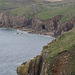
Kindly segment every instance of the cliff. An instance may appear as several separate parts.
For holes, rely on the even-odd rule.
[[[5,0],[0,0],[1,1],[0,6],[1,6],[0,11],[0,27],[4,27],[5,28],[9,27],[11,28],[18,29],[22,30],[27,31],[30,33],[34,33],[48,35],[56,37],[58,37],[58,38],[54,40],[46,46],[44,46],[42,51],[41,54],[34,58],[24,63],[17,68],[17,71],[18,75],[75,75],[75,56],[74,57],[75,51],[75,27],[75,1],[73,0],[62,0],[64,1],[56,0]],[[58,1],[56,2],[48,2],[50,1]],[[40,2],[41,1],[43,2]]]
[[[75,25],[74,21],[75,23],[75,18],[71,18],[71,19],[63,23],[60,22],[60,21],[63,17],[63,15],[58,15],[52,18],[52,19],[45,20],[41,20],[37,17],[39,16],[35,16],[34,18],[30,19],[25,16],[27,15],[19,16],[15,16],[10,13],[12,12],[2,12],[4,13],[0,13],[0,27],[6,27],[4,28],[8,27],[18,29],[25,30],[29,32],[30,33],[35,33],[39,34],[50,35],[56,37],[58,36],[63,32],[71,30]]]
[[[67,32],[66,32],[60,36],[56,39],[49,43],[48,44],[47,46],[44,46],[42,51],[41,54],[36,57],[32,59],[27,62],[24,63],[17,68],[17,71],[18,75],[74,75],[75,73],[75,59],[74,61],[75,57],[74,55],[75,53],[75,28],[73,28],[73,29]]]

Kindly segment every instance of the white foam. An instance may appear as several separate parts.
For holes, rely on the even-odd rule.
[[[18,29],[16,33],[13,34],[20,34],[18,35],[23,34],[28,34],[28,32],[19,30]]]

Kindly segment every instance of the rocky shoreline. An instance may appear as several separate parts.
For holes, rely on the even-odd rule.
[[[75,25],[75,24],[74,21],[75,23],[75,18],[73,18],[68,21],[64,23],[61,23],[60,20],[62,19],[63,15],[58,15],[51,19],[47,20],[42,20],[38,19],[38,16],[33,17],[35,18],[30,19],[25,16],[26,15],[22,16],[14,16],[10,13],[12,12],[2,12],[4,13],[0,13],[0,27],[8,28],[9,27],[14,29],[18,29],[23,31],[27,31],[29,33],[33,33],[47,35],[51,36],[56,37],[60,35],[61,35],[62,32],[68,31],[72,29]]]

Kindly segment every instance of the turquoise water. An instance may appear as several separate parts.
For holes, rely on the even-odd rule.
[[[34,34],[29,34],[23,31],[16,30],[7,28],[8,29],[0,28],[0,75],[17,75],[16,72],[17,67],[24,62],[27,61],[32,58],[41,53],[42,48],[44,45],[48,45],[46,44],[55,38],[47,36]]]

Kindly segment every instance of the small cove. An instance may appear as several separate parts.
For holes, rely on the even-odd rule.
[[[17,67],[24,62],[27,61],[32,58],[36,56],[41,53],[42,49],[43,46],[46,45],[48,45],[46,44],[54,39],[54,37],[41,35],[35,34],[29,34],[23,31],[15,30],[16,29],[4,28],[0,28],[0,75],[17,75],[16,72]]]

